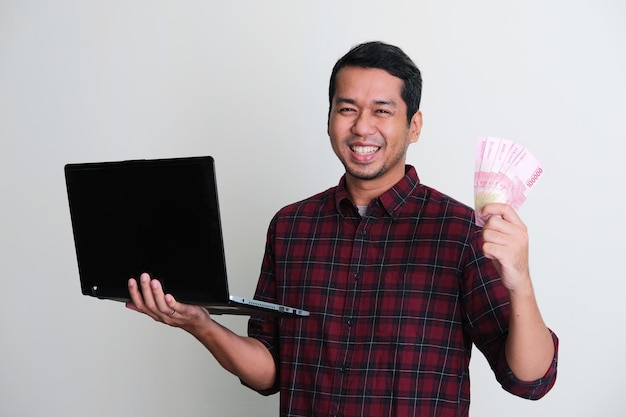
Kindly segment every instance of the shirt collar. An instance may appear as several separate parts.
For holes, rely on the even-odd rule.
[[[376,205],[384,209],[394,220],[408,198],[420,184],[418,175],[415,169],[412,165],[405,165],[405,176],[391,188],[371,202],[369,206]],[[345,217],[352,217],[356,214],[358,217],[358,212],[347,191],[346,186],[346,179],[345,173],[341,178],[337,187],[335,195],[336,207],[338,213]]]

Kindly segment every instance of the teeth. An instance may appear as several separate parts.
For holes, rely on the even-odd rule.
[[[353,152],[354,152],[361,155],[371,154],[376,152],[379,148],[374,146],[352,146],[351,148]]]

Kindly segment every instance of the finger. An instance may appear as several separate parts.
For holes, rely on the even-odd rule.
[[[499,217],[491,217],[485,225],[482,231],[482,235],[484,243],[493,243],[505,245],[519,232],[518,227]]]
[[[168,308],[172,309],[176,309],[179,305],[179,304],[171,294],[166,294],[164,298]]]
[[[503,260],[506,255],[507,255],[506,246],[501,244],[496,243],[486,242],[483,246],[483,252],[485,256],[489,259],[494,260]]]
[[[142,312],[146,309],[143,301],[143,298],[138,286],[137,280],[131,277],[128,282],[128,288],[130,297],[130,301],[126,303],[126,306],[136,311]]]
[[[481,209],[480,214],[481,217],[486,219],[486,222],[494,218],[498,218],[506,220],[508,222],[518,225],[524,225],[517,213],[509,204],[499,203],[491,203],[486,205]]]
[[[516,270],[520,270],[527,269],[528,249],[528,235],[523,227],[509,223],[504,220],[500,220],[504,225],[497,225],[492,228],[483,229],[483,252],[487,258],[494,260],[498,260],[502,266],[514,266]],[[493,226],[496,223],[494,218]]]
[[[158,311],[151,286],[151,279],[148,273],[142,273],[140,277],[140,283],[141,293],[145,309],[149,311],[154,313],[158,312]]]
[[[509,219],[498,216],[491,216],[485,224],[483,228],[483,239],[486,241],[496,241],[504,244],[503,239],[510,240],[508,239],[518,240],[527,237],[527,229],[525,224],[521,220],[512,222],[510,216]]]
[[[163,288],[160,282],[156,279],[152,279],[150,283],[151,288],[154,301],[159,313],[166,316],[170,317],[174,315],[176,311],[174,307],[176,303],[174,301],[172,306],[170,306],[166,299],[174,300],[172,296],[167,297],[164,293]]]
[[[491,253],[486,249],[492,246],[505,246],[509,245],[515,232],[513,229],[511,224],[507,224],[505,220],[493,218],[489,221],[482,230],[483,250]]]
[[[128,288],[130,296],[130,300],[125,304],[127,308],[131,309],[138,312],[145,314],[149,316],[155,320],[158,320],[158,316],[152,312],[150,308],[146,303],[144,298],[144,294],[149,295],[150,291],[140,290],[141,284],[142,279],[140,277],[140,285],[134,278],[130,278],[128,282]]]
[[[483,230],[483,250],[493,253],[493,246],[501,247],[510,251],[517,251],[527,247],[528,245],[528,236],[526,232],[518,226],[510,224],[497,224],[495,220],[491,225]],[[504,223],[506,221],[502,220],[500,221]]]
[[[183,305],[178,303],[171,294],[167,294],[163,297],[165,304],[166,316],[173,318],[184,315],[182,313]]]

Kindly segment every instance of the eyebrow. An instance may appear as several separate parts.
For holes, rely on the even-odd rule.
[[[380,105],[384,106],[397,107],[397,103],[393,100],[374,100],[372,104],[381,106]],[[342,103],[356,105],[356,101],[353,99],[346,98],[342,97],[337,97],[334,102],[338,104]]]

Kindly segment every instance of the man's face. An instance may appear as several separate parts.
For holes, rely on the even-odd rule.
[[[388,183],[389,188],[403,177],[407,149],[409,144],[417,141],[421,128],[421,113],[417,112],[407,126],[407,105],[401,97],[402,80],[381,69],[354,67],[344,67],[337,73],[335,94],[333,98],[329,118],[328,131],[333,149],[345,168],[350,180],[364,181],[377,180]]]

